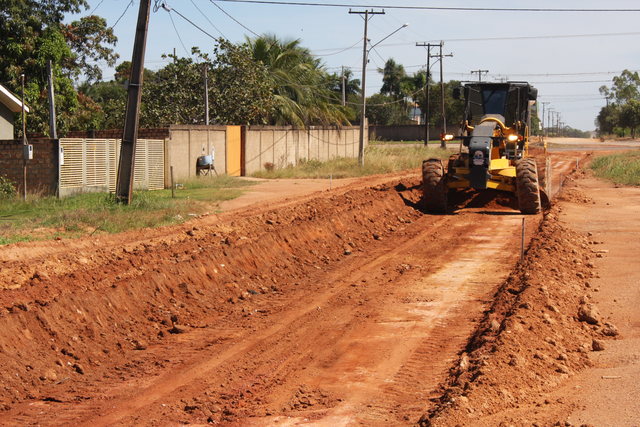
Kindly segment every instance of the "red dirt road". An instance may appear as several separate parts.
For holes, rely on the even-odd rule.
[[[486,208],[462,210],[451,216],[427,216],[416,209],[418,177],[370,187],[366,181],[271,210],[253,208],[213,225],[197,224],[195,230],[155,232],[155,238],[137,240],[120,249],[121,235],[95,249],[85,241],[72,256],[45,249],[34,250],[35,271],[19,260],[3,262],[2,276],[16,289],[2,293],[4,311],[0,341],[6,345],[2,365],[8,376],[3,394],[7,410],[0,415],[2,424],[147,424],[224,422],[237,424],[294,422],[309,419],[329,425],[358,423],[379,424],[416,422],[425,403],[444,376],[452,357],[460,350],[487,301],[518,259],[521,215],[497,204]],[[529,218],[529,229],[535,229],[536,218]]]
[[[410,173],[356,180],[339,189],[290,198],[267,207],[254,206],[191,222],[185,226],[73,241],[25,244],[0,249],[0,308],[0,366],[3,372],[0,425],[168,425],[213,423],[231,425],[412,425],[443,396],[442,388],[473,336],[486,321],[488,310],[497,310],[496,292],[512,280],[519,253],[522,216],[508,206],[509,200],[478,198],[455,200],[453,216],[424,215],[418,208],[418,177]],[[534,239],[542,215],[526,217],[526,237]],[[560,173],[572,170],[575,161],[559,157],[554,164],[559,186]]]

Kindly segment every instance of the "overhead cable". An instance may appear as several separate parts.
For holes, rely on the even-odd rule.
[[[306,2],[292,2],[273,0],[215,0],[218,1],[232,3],[242,3],[272,5],[299,6],[305,6],[343,8],[364,8],[389,9],[422,10],[433,10],[462,12],[466,11],[509,12],[570,12],[574,13],[585,12],[595,13],[612,12],[620,12],[624,13],[635,12],[640,12],[640,9],[634,8],[500,8],[478,7],[462,7],[440,6],[421,6],[399,5],[350,4]]]

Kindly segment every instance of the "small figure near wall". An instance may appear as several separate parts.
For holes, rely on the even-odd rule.
[[[206,156],[204,146],[203,149],[203,155],[199,156],[197,160],[196,169],[196,173],[198,176],[203,175],[210,175],[212,170],[217,176],[218,174],[214,165],[215,153],[215,149],[212,147],[210,154]]]

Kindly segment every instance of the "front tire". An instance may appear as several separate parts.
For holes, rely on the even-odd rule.
[[[447,213],[447,195],[448,189],[446,185],[446,180],[445,171],[440,159],[429,159],[422,162],[422,183],[423,201],[427,212],[434,213]]]
[[[538,214],[541,210],[541,200],[538,176],[536,161],[532,158],[526,158],[519,161],[516,165],[516,186],[519,209],[524,214]]]

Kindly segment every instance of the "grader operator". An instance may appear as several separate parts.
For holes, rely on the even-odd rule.
[[[510,192],[516,195],[520,211],[524,214],[535,214],[541,210],[541,200],[536,161],[529,156],[529,129],[531,106],[535,104],[537,96],[537,90],[525,82],[509,82],[505,83],[470,83],[454,90],[454,98],[459,99],[463,88],[465,107],[462,125],[460,152],[450,157],[446,171],[441,160],[432,158],[422,162],[422,180],[423,200],[428,212],[443,213],[447,211],[448,191],[471,188],[479,191],[493,189]],[[453,139],[450,135],[447,140]]]

